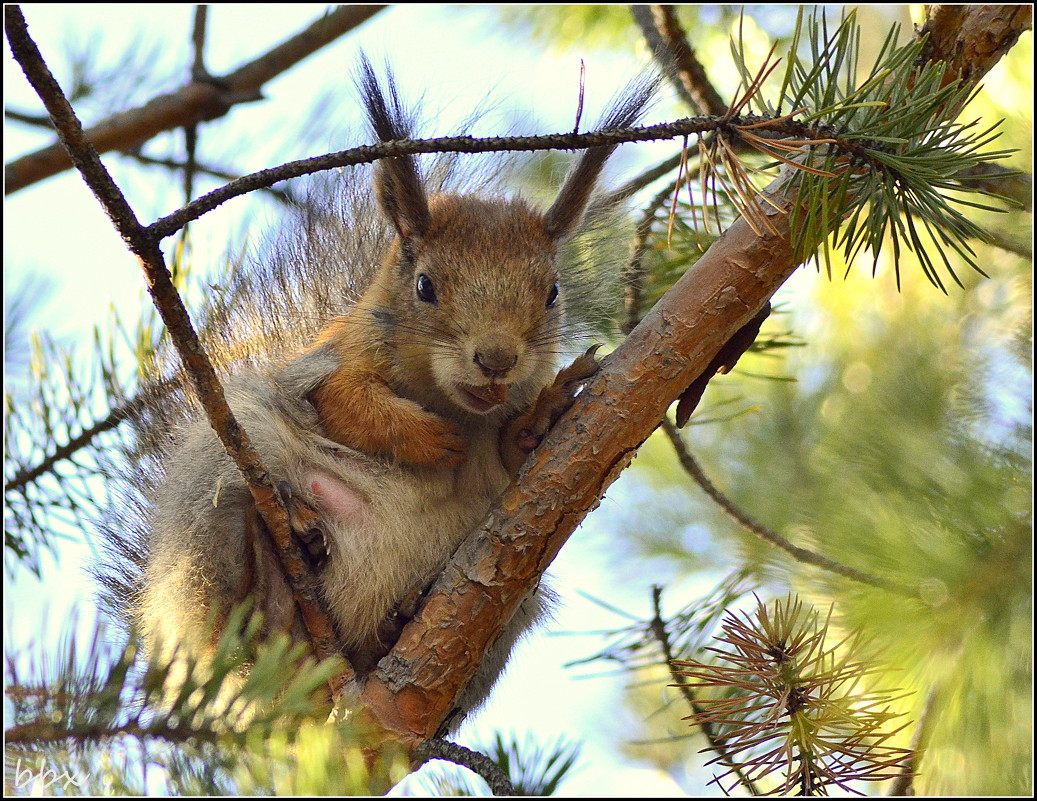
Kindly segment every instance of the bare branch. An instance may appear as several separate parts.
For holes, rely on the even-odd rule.
[[[752,519],[720,492],[704,473],[697,461],[687,448],[675,426],[665,419],[661,427],[671,442],[682,466],[689,475],[718,506],[733,520],[746,531],[788,553],[798,561],[816,566],[858,582],[888,590],[907,597],[917,597],[918,593],[913,588],[848,567],[821,554],[798,547],[776,532]]]
[[[503,136],[479,138],[468,136],[457,136],[383,142],[287,163],[245,176],[205,195],[153,224],[149,229],[164,238],[174,233],[186,224],[229,200],[281,181],[326,170],[369,163],[392,156],[439,153],[485,153],[503,151],[530,152],[549,150],[572,150],[675,138],[728,129],[736,133],[742,126],[766,130],[768,137],[791,137],[802,140],[812,140],[843,149],[849,154],[865,160],[866,139],[832,139],[830,132],[785,117],[773,119],[752,115],[731,117],[694,117],[654,125],[594,131],[582,134],[564,133],[530,136]],[[661,165],[651,172],[664,171]],[[804,168],[790,162],[790,167]]]
[[[632,5],[631,11],[657,60],[670,78],[682,99],[703,114],[721,116],[727,111],[728,107],[707,77],[704,68],[695,55],[671,5]]]
[[[484,779],[495,796],[515,796],[515,789],[508,776],[493,759],[482,753],[440,738],[430,738],[422,743],[415,751],[415,760],[442,759],[467,768]]]
[[[340,6],[285,42],[226,76],[191,83],[177,91],[156,97],[143,106],[117,114],[89,129],[84,135],[98,153],[135,148],[161,132],[217,118],[226,114],[235,104],[261,99],[260,89],[268,81],[285,71],[304,58],[364,22],[385,6]],[[69,168],[72,164],[62,145],[58,143],[17,159],[5,166],[5,194],[10,194]]]

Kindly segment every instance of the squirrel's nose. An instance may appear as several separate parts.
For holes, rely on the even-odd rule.
[[[475,363],[486,377],[492,379],[503,379],[516,364],[518,360],[518,355],[514,349],[503,347],[489,347],[482,349],[476,350],[473,359]]]

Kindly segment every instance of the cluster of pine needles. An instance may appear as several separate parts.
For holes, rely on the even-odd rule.
[[[830,276],[833,251],[841,251],[848,266],[863,249],[871,254],[875,271],[885,244],[891,245],[898,287],[900,254],[906,249],[916,254],[928,281],[946,292],[936,258],[954,282],[962,286],[947,254],[956,252],[968,266],[983,274],[968,240],[986,241],[987,233],[961,211],[961,205],[993,212],[1004,209],[976,201],[975,173],[1010,152],[985,149],[998,135],[997,124],[983,128],[955,120],[978,90],[959,80],[947,81],[943,62],[919,64],[924,39],[897,46],[898,28],[891,29],[869,71],[860,68],[860,29],[851,13],[831,32],[823,16],[805,21],[801,11],[785,58],[774,58],[775,47],[755,72],[749,69],[742,37],[732,43],[733,59],[742,76],[742,88],[714,130],[697,136],[698,176],[689,173],[687,136],[676,187],[687,185],[694,219],[706,235],[724,230],[719,205],[728,203],[758,235],[778,233],[772,218],[783,207],[759,188],[754,177],[773,180],[773,167],[786,167],[791,180],[785,194],[795,190],[790,222],[799,261],[823,261]],[[745,156],[752,151],[768,160],[761,168],[748,163]],[[780,86],[773,95],[764,88],[777,75]],[[701,189],[701,202],[696,204],[693,185]],[[670,226],[678,199],[675,191]]]
[[[825,795],[833,785],[855,793],[851,783],[899,779],[911,773],[914,751],[888,744],[908,725],[888,726],[899,714],[888,710],[901,697],[861,686],[877,669],[870,660],[854,660],[858,637],[852,634],[830,648],[825,645],[832,612],[822,623],[816,612],[805,610],[801,602],[790,597],[767,605],[758,600],[754,615],[727,612],[717,646],[706,648],[716,656],[709,662],[676,660],[673,664],[696,693],[696,713],[687,718],[693,724],[710,728],[721,753],[706,764],[720,764],[726,769],[712,780],[718,783],[735,776],[731,788],[740,784],[756,795]],[[765,791],[758,789],[762,779],[772,786]]]

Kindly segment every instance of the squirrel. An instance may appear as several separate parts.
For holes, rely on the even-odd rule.
[[[349,660],[361,678],[388,652],[419,599],[459,544],[488,511],[580,387],[598,369],[592,348],[556,374],[565,333],[570,278],[560,260],[561,247],[581,231],[597,180],[615,145],[587,149],[579,156],[550,207],[541,213],[521,199],[430,191],[411,155],[381,159],[374,168],[374,195],[382,227],[364,219],[318,221],[298,232],[302,281],[281,260],[250,279],[205,324],[211,340],[244,338],[233,321],[253,315],[251,355],[238,359],[225,384],[227,401],[292,510],[301,504],[319,514],[291,518],[315,562],[329,611]],[[305,642],[295,603],[245,485],[204,417],[190,412],[174,427],[163,427],[161,402],[136,421],[149,450],[139,542],[124,544],[140,567],[129,611],[149,648],[171,655],[181,647],[203,655],[212,645],[211,617],[224,622],[231,607],[249,598],[264,618],[265,631],[285,631]],[[486,697],[520,635],[546,614],[554,594],[544,584],[526,599],[460,698],[449,730]],[[372,131],[381,142],[410,138],[411,127],[390,72],[384,89],[368,61],[362,58],[358,85]],[[603,129],[626,127],[637,120],[654,91],[654,82],[640,81],[614,104],[601,123]],[[264,352],[264,336],[273,339],[294,313],[305,323],[323,317],[321,329],[292,353]],[[383,250],[373,276],[363,275],[376,250]],[[382,231],[367,237],[375,246],[357,244],[368,228]]]

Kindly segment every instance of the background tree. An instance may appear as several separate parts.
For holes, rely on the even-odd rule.
[[[727,604],[736,604],[749,588],[781,596],[788,589],[836,609],[834,626],[866,630],[916,693],[898,704],[929,731],[922,792],[1014,792],[1027,788],[1029,697],[1029,463],[1029,271],[1025,214],[974,217],[1003,246],[993,251],[971,242],[990,278],[980,279],[961,269],[957,254],[948,257],[965,290],[948,281],[946,297],[925,283],[906,252],[892,263],[888,245],[875,267],[882,275],[862,288],[857,269],[832,283],[798,274],[779,297],[785,314],[765,329],[765,341],[789,344],[779,333],[790,330],[806,345],[787,352],[781,374],[798,382],[761,382],[753,373],[774,369],[773,356],[746,357],[739,371],[710,388],[692,431],[695,454],[722,478],[744,525],[752,515],[757,533],[776,533],[837,563],[910,586],[916,597],[905,599],[800,561],[721,522],[716,503],[690,494],[673,458],[652,438],[625,479],[625,492],[592,529],[601,549],[639,567],[625,583],[650,599],[643,566],[653,565],[652,583],[674,585],[663,596],[666,607],[686,576],[716,583]],[[86,381],[45,341],[35,363],[51,367],[28,393],[38,405],[9,401],[9,445],[66,443],[101,419],[93,400],[106,389],[110,406],[131,398],[113,349],[99,348],[100,381]],[[77,515],[96,498],[92,484],[76,495],[67,476],[62,482],[24,481],[9,495],[8,559],[42,571],[41,549],[51,546],[57,514]],[[692,210],[680,208],[669,236],[669,203],[642,217],[645,296],[658,296],[701,248],[687,221]],[[1028,114],[1018,109],[1032,97],[1027,84],[1002,64],[997,92],[980,96],[964,117],[1009,117],[1004,133],[1028,154]],[[624,9],[537,10],[554,16],[551,30],[571,30],[573,18],[598,41],[639,42]],[[736,24],[719,12],[682,8],[682,14],[719,16],[678,21],[704,39],[691,42],[697,53],[724,54],[706,61],[708,75],[733,75],[723,42]],[[675,655],[694,656],[724,603],[712,603],[667,621]],[[767,53],[766,37],[792,35],[792,16],[763,10],[748,14],[739,31],[760,65]],[[604,656],[660,662],[661,642],[647,621],[602,650]],[[665,746],[639,746],[636,754],[681,775],[690,761],[685,743],[667,736]],[[147,321],[128,336],[138,352],[155,342]],[[653,675],[653,699],[632,694],[631,704],[656,706],[666,673]],[[100,441],[87,468],[104,474],[109,447]],[[545,28],[529,17],[512,21],[542,38]],[[8,455],[18,468],[42,461],[16,450]],[[733,99],[738,88],[718,80],[714,95]],[[681,450],[685,472],[702,484],[702,474]],[[651,723],[682,733],[685,726],[655,715]],[[886,26],[870,20],[863,30],[881,40]],[[713,113],[708,92],[688,93]],[[66,468],[46,467],[47,480]],[[652,189],[663,199],[673,194],[660,186]]]

